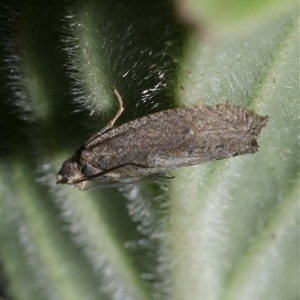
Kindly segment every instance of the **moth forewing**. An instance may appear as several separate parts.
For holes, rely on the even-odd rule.
[[[122,100],[116,88],[115,93],[119,101],[119,109],[116,115],[104,129],[94,135],[82,146],[76,152],[71,158],[65,161],[57,176],[57,183],[66,183],[82,190],[90,182],[95,180],[101,182],[100,187],[115,186],[140,182],[144,176],[147,180],[149,176],[176,168],[203,163],[208,161],[217,160],[239,155],[258,152],[257,138],[261,130],[267,123],[269,117],[262,117],[247,109],[226,104],[207,106],[201,105],[167,110],[152,114],[129,122],[117,127],[113,127],[114,123],[121,114],[123,110]]]

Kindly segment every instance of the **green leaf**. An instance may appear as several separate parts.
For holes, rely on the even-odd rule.
[[[1,115],[5,143],[1,147],[1,177],[2,183],[1,214],[1,262],[7,285],[4,290],[15,300],[24,299],[178,299],[182,300],[207,299],[234,299],[293,300],[299,298],[299,112],[299,18],[297,5],[290,1],[250,1],[246,7],[239,2],[228,1],[226,5],[218,1],[177,2],[175,10],[170,1],[78,1],[66,4],[62,2],[45,4],[36,0],[26,0],[19,4],[5,4],[5,44],[1,51],[5,68],[1,70],[4,79]],[[158,180],[115,189],[104,189],[81,192],[71,187],[54,185],[56,173],[65,159],[71,156],[85,140],[113,117],[118,104],[111,90],[116,85],[124,100],[125,111],[118,122],[122,123],[140,116],[176,106],[188,106],[203,102],[208,105],[226,102],[251,109],[261,115],[269,115],[269,121],[258,139],[260,149],[258,153],[176,170],[172,174],[176,178],[169,181]]]

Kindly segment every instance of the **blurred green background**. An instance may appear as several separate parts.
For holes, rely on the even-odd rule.
[[[249,1],[160,0],[150,1],[120,0],[57,1],[43,2],[34,0],[2,1],[1,6],[1,239],[1,290],[3,299],[73,299],[148,299],[209,300],[230,299],[299,300],[299,19],[298,2],[281,0]],[[122,187],[81,192],[72,187],[55,185],[55,176],[61,165],[84,141],[108,122],[116,112],[118,104],[111,89],[115,84],[123,97],[125,110],[117,124],[164,109],[201,103],[209,104],[226,103],[247,107],[262,115],[268,115],[271,119],[259,138],[260,151],[256,154],[180,169],[170,173],[176,178],[169,181],[160,180]]]

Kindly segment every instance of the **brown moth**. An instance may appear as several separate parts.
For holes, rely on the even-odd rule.
[[[114,90],[119,102],[119,109],[115,117],[101,130],[94,135],[76,151],[73,156],[65,161],[57,175],[57,184],[67,184],[72,185],[82,190],[92,181],[97,181],[101,183],[91,187],[115,187],[151,179],[155,177],[163,177],[159,173],[180,167],[194,165],[210,161],[218,160],[235,156],[257,152],[259,147],[256,139],[268,120],[268,116],[262,117],[247,109],[226,104],[222,104],[211,106],[200,105],[166,110],[148,115],[134,120],[117,127],[112,126],[124,110],[122,100],[116,88]]]

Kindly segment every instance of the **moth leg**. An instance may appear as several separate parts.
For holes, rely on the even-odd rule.
[[[152,180],[157,178],[166,179],[171,179],[175,178],[174,176],[170,177],[157,174],[152,174],[154,175],[144,177],[142,178],[134,179],[127,181],[110,182],[106,183],[102,183],[88,187],[83,189],[83,191],[99,188],[104,188],[121,187],[127,185],[129,185]]]
[[[114,87],[114,92],[118,100],[119,104],[119,108],[114,118],[104,127],[98,132],[89,139],[84,145],[87,147],[89,147],[89,143],[90,144],[100,136],[104,133],[112,129],[115,122],[120,116],[124,110],[123,103],[122,99],[116,87]]]
[[[151,176],[151,179],[157,179],[155,178],[160,179],[173,179],[176,177],[174,176],[168,176],[157,174],[155,174]]]
[[[146,178],[132,179],[134,180],[124,182],[120,181],[114,182],[102,183],[88,187],[83,189],[83,191],[99,188],[105,188],[120,187],[124,187],[122,186],[133,184],[142,182],[152,180],[152,177],[144,177]]]
[[[124,110],[123,103],[122,99],[116,87],[114,87],[114,92],[118,100],[119,104],[119,108],[115,116],[105,127],[112,127],[117,119],[118,119]]]

